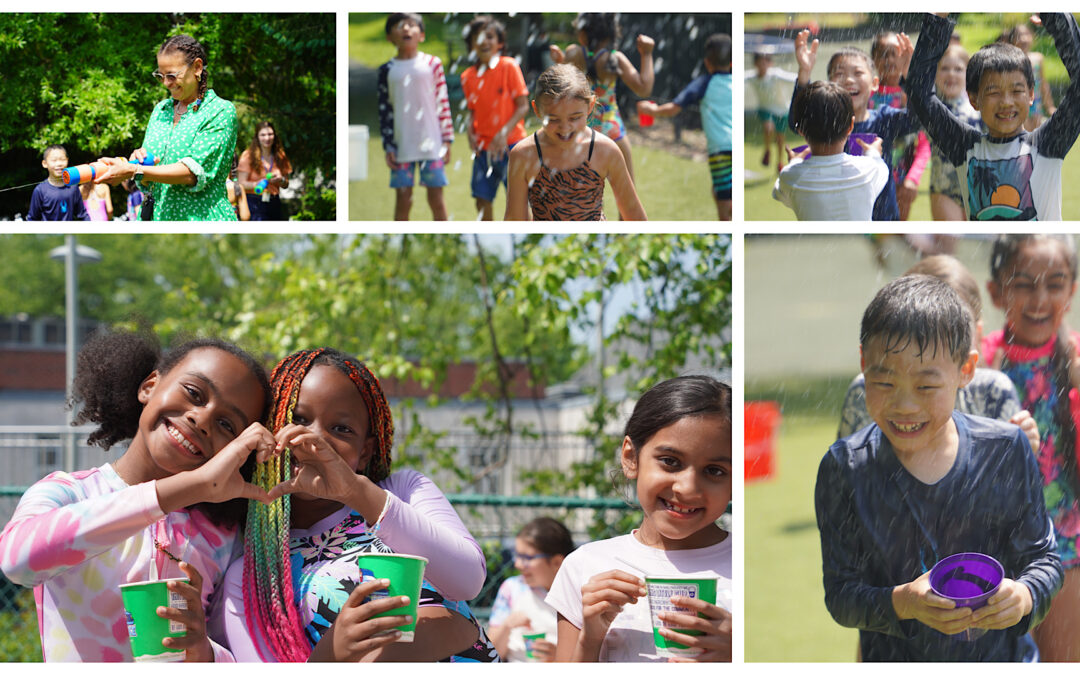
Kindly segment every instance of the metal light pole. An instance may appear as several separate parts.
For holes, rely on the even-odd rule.
[[[50,250],[49,257],[53,260],[63,260],[65,264],[65,303],[66,327],[65,332],[66,354],[66,399],[70,400],[73,394],[73,383],[75,375],[76,356],[78,349],[78,314],[77,305],[78,295],[77,264],[96,262],[102,260],[102,254],[93,248],[77,245],[75,235],[65,235],[65,245]],[[64,470],[69,473],[75,470],[75,434],[70,428],[65,436],[64,451]],[[67,413],[69,427],[74,423],[76,412],[73,406]]]

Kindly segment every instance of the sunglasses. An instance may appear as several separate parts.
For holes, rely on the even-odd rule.
[[[181,71],[176,73],[163,74],[159,71],[154,71],[152,74],[155,79],[160,83],[173,83],[186,74],[187,68],[186,68]]]

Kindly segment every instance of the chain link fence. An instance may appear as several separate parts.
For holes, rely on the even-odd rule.
[[[565,497],[513,496],[495,494],[447,494],[460,517],[483,548],[487,560],[488,576],[480,594],[469,604],[480,619],[486,622],[499,587],[506,578],[516,574],[513,559],[513,545],[516,534],[528,521],[540,516],[549,516],[563,521],[573,534],[576,544],[627,533],[638,520],[633,507],[617,499]],[[25,488],[53,471],[98,466],[119,456],[121,449],[106,452],[86,445],[85,438],[90,429],[73,429],[64,426],[16,427],[0,425],[0,476],[5,485],[0,485],[0,528],[7,525]],[[18,586],[0,574],[0,662],[29,662],[42,660],[36,610],[32,589]],[[499,471],[508,473],[523,466],[555,468],[558,463],[580,460],[583,450],[567,435],[550,441],[546,451],[542,443],[530,441],[512,446],[512,458]],[[462,459],[474,462],[481,456],[484,441],[455,434],[452,442],[458,447],[471,448]],[[490,489],[521,489],[519,485],[493,474],[492,479],[474,487]]]

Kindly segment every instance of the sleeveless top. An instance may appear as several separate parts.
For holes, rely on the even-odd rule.
[[[563,221],[606,221],[602,206],[604,190],[604,180],[589,164],[594,147],[596,130],[591,130],[591,134],[588,157],[582,164],[572,169],[564,170],[549,169],[544,163],[537,132],[534,132],[534,141],[540,164],[540,170],[529,186],[529,202],[534,220]]]
[[[613,58],[611,52],[605,48],[596,52],[586,51],[586,74],[592,85],[596,100],[594,110],[589,120],[589,126],[598,130],[613,140],[619,140],[625,136],[625,125],[620,114],[616,98],[616,92],[617,78],[609,84],[600,83],[596,67],[597,61],[601,58]]]

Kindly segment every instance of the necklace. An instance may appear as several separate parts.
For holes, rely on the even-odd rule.
[[[163,552],[170,559],[178,564],[182,562],[182,560],[178,558],[172,553],[163,545],[160,542],[155,535],[154,541],[154,545],[157,550]]]

